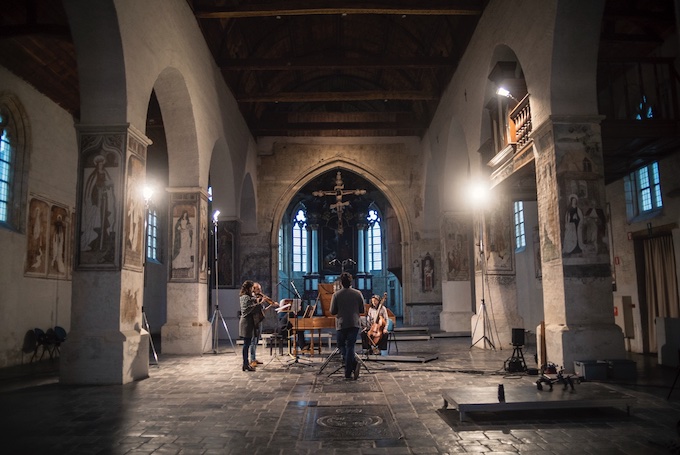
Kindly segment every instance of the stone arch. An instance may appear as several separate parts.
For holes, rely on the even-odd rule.
[[[113,1],[98,2],[96,8],[83,1],[74,0],[64,2],[77,55],[81,110],[81,123],[102,125],[121,124],[127,122],[128,93],[121,33],[115,6]]]
[[[167,67],[159,74],[153,88],[156,93],[162,114],[168,149],[169,179],[169,187],[194,187],[198,186],[207,187],[207,182],[201,186],[198,153],[198,143],[196,123],[193,113],[191,97],[184,76],[177,68]]]
[[[554,36],[560,37],[553,42],[553,51],[550,74],[550,107],[551,115],[594,115],[598,114],[597,95],[597,64],[604,2],[585,2],[576,8],[566,2],[558,2],[555,23]]]
[[[240,213],[239,219],[241,220],[241,229],[243,234],[253,233],[257,233],[257,219],[256,215],[257,211],[257,200],[254,186],[251,174],[247,173],[244,177],[241,188]]]
[[[219,209],[223,217],[236,217],[238,210],[237,198],[239,193],[236,186],[236,180],[234,174],[234,167],[227,142],[221,137],[214,145],[211,156],[210,167],[210,186],[212,187],[213,209]]]
[[[338,158],[329,161],[317,167],[310,167],[304,170],[293,179],[294,183],[286,189],[277,202],[274,208],[272,218],[272,228],[270,234],[270,244],[272,248],[272,261],[271,265],[272,275],[272,283],[277,281],[278,266],[276,262],[278,255],[278,229],[286,209],[296,193],[310,181],[318,176],[336,168],[351,171],[371,181],[385,196],[395,211],[401,232],[402,246],[402,264],[410,264],[410,252],[408,246],[412,237],[412,231],[405,205],[388,186],[376,170],[363,166],[343,158]],[[409,295],[410,285],[406,279],[403,284],[404,295]]]

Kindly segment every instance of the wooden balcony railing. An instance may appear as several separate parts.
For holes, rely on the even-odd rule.
[[[531,143],[530,135],[532,128],[532,122],[529,98],[528,93],[509,114],[511,122],[510,126],[511,130],[511,141],[516,143],[515,154]]]

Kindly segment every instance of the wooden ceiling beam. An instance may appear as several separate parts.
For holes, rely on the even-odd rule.
[[[369,14],[394,15],[417,15],[480,16],[483,10],[482,0],[455,0],[444,2],[439,2],[439,6],[415,6],[411,7],[399,6],[387,6],[380,4],[363,3],[352,6],[348,5],[346,1],[338,0],[332,1],[321,7],[310,7],[308,1],[302,0],[295,1],[282,1],[277,4],[245,5],[235,8],[218,7],[214,8],[203,8],[195,10],[195,16],[199,19],[226,19],[256,17],[269,17],[315,15],[365,15]]]
[[[405,91],[373,91],[351,92],[284,92],[268,94],[242,94],[236,96],[236,100],[241,103],[286,102],[294,103],[305,102],[360,101],[392,100],[409,101],[434,101],[440,99],[436,93],[420,91]]]
[[[427,127],[419,123],[389,122],[321,122],[299,123],[282,123],[263,122],[255,124],[251,124],[251,130],[255,134],[270,134],[280,131],[345,131],[349,130],[366,131],[388,130],[407,131],[424,131]]]
[[[31,35],[48,35],[69,40],[71,36],[70,29],[67,25],[49,24],[23,24],[21,25],[7,25],[0,27],[0,38],[7,38]]]
[[[411,68],[415,69],[430,68],[434,69],[443,68],[454,68],[458,65],[451,58],[439,57],[407,58],[359,58],[341,58],[326,57],[311,59],[224,59],[217,63],[222,70],[233,71],[242,71],[246,70],[259,71],[287,71],[321,69],[327,70],[338,69],[406,69]]]

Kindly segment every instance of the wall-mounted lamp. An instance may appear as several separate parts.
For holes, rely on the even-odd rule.
[[[508,90],[503,87],[499,87],[496,92],[497,95],[512,99],[512,100],[517,101],[517,100]]]

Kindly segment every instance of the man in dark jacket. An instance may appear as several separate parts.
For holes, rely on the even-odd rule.
[[[364,310],[364,300],[362,294],[357,290],[350,287],[352,280],[351,274],[343,272],[340,278],[342,288],[334,293],[331,300],[330,313],[336,316],[337,341],[337,345],[341,355],[344,360],[345,372],[345,378],[350,379],[353,373],[355,380],[359,375],[360,364],[355,358],[355,346],[358,334],[361,326],[360,319],[360,315]]]

